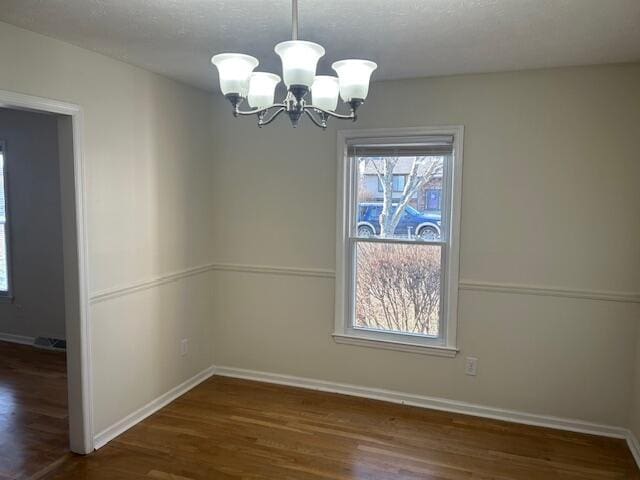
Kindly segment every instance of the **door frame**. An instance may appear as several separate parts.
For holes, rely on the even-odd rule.
[[[88,240],[86,208],[86,184],[84,162],[83,132],[84,124],[83,111],[80,105],[39,97],[0,90],[0,107],[70,116],[72,122],[73,162],[73,182],[75,189],[75,238],[77,247],[78,283],[78,315],[67,315],[66,321],[67,351],[68,404],[70,449],[75,453],[87,454],[94,451],[92,370],[90,309],[89,302],[89,279]]]

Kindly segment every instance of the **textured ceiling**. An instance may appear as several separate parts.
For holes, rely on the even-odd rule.
[[[380,64],[373,79],[385,79],[510,70],[555,66],[640,61],[640,0],[300,0],[300,38],[323,44],[328,53],[320,62],[320,72],[328,73],[331,62],[343,58],[368,58]],[[248,53],[261,59],[259,69],[280,74],[279,61],[272,48],[277,42],[290,39],[290,0],[0,0],[0,20],[75,44],[209,90],[217,88],[217,74],[209,61],[213,54],[227,51]]]

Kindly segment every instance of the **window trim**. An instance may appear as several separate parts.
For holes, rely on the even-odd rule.
[[[6,144],[4,140],[0,139],[0,151],[2,151],[3,159],[3,177],[4,181],[2,187],[4,187],[4,194],[5,226],[6,267],[7,281],[7,291],[0,290],[0,303],[11,303],[13,299],[12,264],[11,245],[10,207],[9,203],[8,158]]]
[[[454,357],[457,352],[457,318],[458,304],[460,215],[461,211],[462,185],[463,146],[464,126],[368,129],[364,130],[338,130],[337,135],[337,191],[335,325],[333,336],[336,343],[395,350],[441,356]],[[446,227],[448,231],[448,248],[444,249],[443,270],[444,300],[443,310],[447,315],[442,317],[443,331],[442,337],[436,340],[424,336],[387,332],[375,332],[351,328],[349,324],[351,306],[354,295],[354,279],[348,276],[356,272],[348,266],[352,264],[350,229],[355,203],[352,196],[356,193],[356,179],[352,172],[347,153],[347,144],[349,140],[363,138],[400,139],[413,136],[430,136],[433,135],[453,135],[453,150],[452,159],[448,166],[452,171],[446,174],[443,180],[452,182],[451,187],[443,185],[442,206],[451,206],[450,223]],[[426,242],[414,241],[417,245],[442,242]]]

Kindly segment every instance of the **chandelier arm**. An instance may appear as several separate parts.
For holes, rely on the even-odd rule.
[[[316,111],[335,118],[339,119],[352,120],[356,120],[356,115],[354,111],[347,115],[337,113],[319,108],[312,105],[305,105],[304,109],[312,109]]]
[[[241,115],[241,116],[254,115],[258,115],[266,113],[269,109],[276,108],[278,108],[282,106],[281,104],[276,104],[260,109],[256,109],[244,111],[241,111],[237,106],[234,110],[234,116]]]
[[[315,116],[313,115],[309,109],[305,108],[304,111],[306,114],[312,121],[315,125],[323,129],[323,130],[327,128],[326,117],[321,121],[317,120]]]
[[[286,106],[279,106],[275,105],[262,110],[266,113],[266,111],[272,108],[277,107],[277,109],[270,117],[265,120],[264,117],[265,116],[259,117],[258,126],[261,127],[269,124],[275,120],[280,114],[286,110]]]

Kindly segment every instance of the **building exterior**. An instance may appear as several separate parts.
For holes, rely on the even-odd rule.
[[[421,212],[440,213],[442,202],[442,173],[438,172],[422,185],[410,200],[409,204]],[[376,165],[381,159],[373,159],[365,161],[360,178],[359,201],[383,202],[383,187],[378,177]],[[402,198],[406,183],[416,157],[399,157],[393,172],[393,198],[398,200]],[[423,175],[428,165],[424,164],[418,168],[418,175]]]

